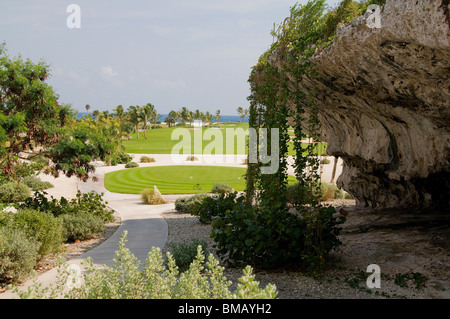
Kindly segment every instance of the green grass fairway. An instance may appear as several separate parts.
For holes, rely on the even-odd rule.
[[[156,185],[162,194],[190,194],[206,192],[210,192],[213,186],[219,182],[230,185],[237,191],[243,191],[245,188],[245,180],[244,176],[246,172],[245,168],[213,166],[161,166],[159,167],[151,167],[127,169],[109,173],[105,175],[105,186],[109,191],[118,193],[139,194],[145,189],[152,189]]]
[[[136,133],[131,134],[131,139],[123,141],[126,153],[143,154],[171,154],[173,147],[182,140],[171,140],[172,133],[177,127],[173,127],[169,128],[165,126],[161,128],[149,130],[146,133],[147,139],[144,138],[144,134],[140,132],[140,137],[138,140]],[[225,123],[220,125],[220,131],[223,137],[223,150],[213,150],[212,154],[227,154],[226,145],[227,129],[237,129],[241,128],[247,131],[248,127],[248,123]],[[246,146],[244,151],[238,150],[238,145],[237,138],[235,138],[234,147],[234,155],[243,155],[248,153]],[[191,153],[196,154],[194,147],[194,130],[191,126],[189,129],[191,133]],[[212,147],[211,143],[216,139],[213,136],[212,140],[203,139],[202,146],[203,150],[208,146]],[[317,152],[319,155],[326,152],[327,144],[325,143],[320,143]],[[295,155],[293,147],[293,143],[289,143],[289,155]],[[203,129],[203,135],[208,128],[205,127]],[[307,143],[302,145],[306,147]],[[293,134],[292,130],[289,134]]]

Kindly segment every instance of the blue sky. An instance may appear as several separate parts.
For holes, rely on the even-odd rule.
[[[275,23],[282,22],[289,14],[289,9],[298,1],[286,0],[168,0],[164,1],[144,0],[116,1],[96,0],[38,0],[0,0],[0,42],[5,42],[10,56],[21,55],[35,62],[43,59],[52,66],[50,82],[62,102],[72,104],[74,109],[84,112],[86,104],[91,104],[91,110],[111,110],[120,103],[126,108],[130,105],[154,104],[160,114],[184,107],[214,112],[220,108],[222,115],[234,115],[238,107],[248,108],[249,86],[247,82],[251,69],[263,52],[267,50],[272,42],[270,31]],[[68,4],[78,4],[81,9],[81,29],[68,29],[66,22],[70,14],[66,12]],[[340,0],[328,0],[329,5],[335,5]]]

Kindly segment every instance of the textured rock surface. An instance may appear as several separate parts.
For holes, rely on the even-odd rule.
[[[450,56],[449,37],[450,21],[448,0],[388,0],[381,15],[382,28],[368,28],[364,20],[368,16],[355,19],[352,24],[339,28],[337,38],[332,46],[314,57],[319,76],[301,81],[301,90],[306,92],[318,87],[317,103],[325,139],[329,144],[328,154],[342,157],[345,164],[337,184],[353,195],[360,206],[379,207],[449,205],[450,155]]]

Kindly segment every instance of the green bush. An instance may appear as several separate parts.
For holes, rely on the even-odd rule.
[[[126,168],[134,168],[139,167],[139,164],[135,162],[130,162],[126,164],[125,167]]]
[[[29,274],[36,264],[40,243],[28,237],[25,231],[19,229],[0,226],[0,282],[6,282],[15,281]]]
[[[38,177],[34,176],[31,176],[23,178],[22,182],[26,185],[33,191],[42,191],[54,187],[54,185],[49,182],[45,181],[41,181]]]
[[[326,165],[331,163],[332,162],[328,159],[325,158],[321,160],[320,163],[321,164],[322,164]]]
[[[207,252],[207,243],[203,240],[193,239],[192,241],[185,243],[184,242],[180,243],[169,243],[169,249],[174,259],[179,271],[183,272],[187,270],[192,262],[194,261],[197,255],[198,250],[198,246],[202,246],[202,251]]]
[[[156,162],[154,158],[152,157],[143,156],[140,158],[140,162],[143,163],[151,163]]]
[[[49,159],[46,157],[41,155],[37,155],[31,154],[26,158],[32,162],[44,165],[49,165]]]
[[[197,194],[195,195],[186,197],[178,198],[175,202],[175,208],[178,212],[182,213],[191,214],[194,210],[196,204],[200,204],[205,198],[210,196],[207,194]]]
[[[200,222],[205,223],[210,223],[213,218],[222,216],[228,212],[233,209],[237,201],[241,202],[243,200],[243,196],[237,199],[237,193],[223,193],[217,196],[207,197],[203,199],[203,201],[195,205],[193,210],[191,214],[199,217]]]
[[[104,232],[105,228],[104,222],[101,217],[92,215],[82,214],[67,214],[59,217],[61,218],[63,227],[62,230],[63,230],[62,234],[65,239],[70,242],[73,242],[77,240],[81,240],[80,241],[92,238],[96,235]]]
[[[155,193],[154,189],[146,189],[142,191],[141,196],[142,199],[145,204],[150,205],[160,205],[167,204],[167,203],[162,196],[155,194]]]
[[[4,226],[7,227],[11,227],[11,224],[12,226],[14,222],[14,218],[15,214],[11,212],[0,211],[0,227]]]
[[[195,156],[191,156],[193,155],[189,156],[186,158],[186,161],[198,161],[198,158]]]
[[[131,162],[133,158],[132,156],[126,153],[120,152],[119,151],[114,159],[113,157],[114,162],[118,164],[127,164]]]
[[[290,184],[286,186],[286,194],[287,202],[293,206],[294,207],[298,207],[307,203],[311,201],[311,197],[309,192],[306,186],[297,182],[294,184]]]
[[[24,230],[27,235],[31,238],[33,238],[40,243],[38,254],[38,260],[42,259],[46,255],[59,252],[63,242],[62,231],[62,225],[61,221],[50,214],[43,212],[27,209],[29,210],[20,210],[15,214],[13,227]]]
[[[337,236],[341,230],[337,226],[346,219],[334,217],[335,208],[319,206],[301,210],[300,215],[292,214],[285,210],[273,211],[269,212],[259,208],[247,207],[242,203],[237,203],[232,210],[212,220],[212,237],[216,244],[218,254],[224,258],[232,265],[252,264],[265,268],[277,267],[292,264],[300,264],[305,263],[306,266],[315,266],[318,260],[322,261],[325,255],[334,248],[341,244]]]
[[[36,192],[33,197],[30,197],[21,204],[19,208],[28,209],[33,209],[53,214],[56,217],[67,214],[87,214],[101,217],[104,222],[112,222],[114,219],[113,215],[114,211],[110,209],[105,205],[109,204],[102,199],[103,194],[99,194],[94,191],[87,193],[81,193],[81,191],[77,191],[76,199],[74,198],[69,201],[63,197],[59,200],[52,198],[48,199],[45,192]]]
[[[232,187],[229,185],[222,183],[218,183],[214,185],[211,191],[211,193],[216,193],[220,194],[227,193],[231,193],[234,191]]]
[[[24,184],[15,182],[9,182],[4,184],[0,185],[0,202],[7,203],[16,203],[21,202],[30,197],[31,193],[30,188]]]
[[[48,299],[51,295],[64,299],[274,299],[277,294],[276,286],[270,284],[261,289],[252,272],[252,268],[248,266],[243,270],[243,274],[234,292],[228,290],[232,283],[223,275],[224,269],[211,253],[206,261],[201,247],[198,248],[196,257],[187,271],[180,273],[171,254],[167,254],[166,263],[160,249],[153,247],[149,253],[145,265],[141,266],[138,260],[125,245],[126,241],[126,231],[121,239],[113,267],[106,266],[101,269],[93,264],[92,259],[88,258],[79,288],[68,289],[66,284],[70,278],[70,273],[67,269],[67,263],[59,266],[58,272],[61,276],[61,280],[47,287],[43,287],[36,283],[24,291],[17,291],[20,298],[33,298]]]

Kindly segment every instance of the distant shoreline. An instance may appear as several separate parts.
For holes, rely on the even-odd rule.
[[[247,117],[244,121],[239,115],[221,115],[221,119],[220,123],[224,123],[231,122],[229,123],[243,122],[248,123],[248,119]],[[87,114],[89,114],[86,112],[78,112],[77,117],[78,119],[81,118]],[[164,122],[168,114],[161,114],[161,117],[159,121]],[[213,123],[217,122],[215,118],[213,118]],[[196,121],[193,122],[197,122],[197,119]]]

